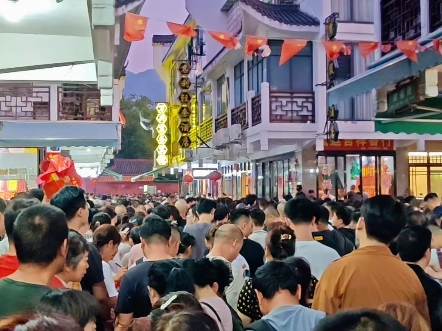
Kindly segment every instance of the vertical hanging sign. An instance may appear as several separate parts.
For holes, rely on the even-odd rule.
[[[180,121],[178,128],[181,135],[178,142],[181,148],[185,149],[190,148],[192,142],[189,136],[191,128],[191,116],[192,114],[190,105],[191,103],[191,95],[189,91],[192,84],[189,75],[191,70],[191,66],[189,62],[185,61],[180,64],[178,69],[180,76],[178,83],[180,91],[178,98],[179,100],[180,108],[178,114]]]

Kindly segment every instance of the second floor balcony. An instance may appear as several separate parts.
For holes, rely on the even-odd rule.
[[[381,10],[381,39],[383,43],[391,43],[393,47],[396,47],[394,42],[404,40],[413,40],[421,36],[421,0],[381,0],[380,4]],[[430,2],[438,2],[435,0],[429,0]]]
[[[100,105],[100,92],[96,86],[76,85],[61,85],[61,86],[33,84],[16,84],[4,83],[0,85],[0,120],[34,120],[47,121],[68,120],[91,121],[112,121],[112,107]]]

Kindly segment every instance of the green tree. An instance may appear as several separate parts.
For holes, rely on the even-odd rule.
[[[152,159],[154,155],[155,145],[155,139],[152,138],[152,130],[145,130],[140,124],[140,113],[143,118],[153,121],[156,113],[154,104],[148,97],[132,95],[121,99],[120,108],[126,120],[126,126],[122,128],[121,139],[121,149],[115,158],[136,159]]]

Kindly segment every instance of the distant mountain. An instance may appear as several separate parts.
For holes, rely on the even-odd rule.
[[[130,73],[132,72],[127,72],[125,85],[124,92],[124,96],[129,96],[134,94],[140,96],[145,96],[149,98],[154,102],[159,102],[166,101],[166,88],[164,82],[160,78],[155,70],[156,69],[149,69],[145,71],[137,74]]]

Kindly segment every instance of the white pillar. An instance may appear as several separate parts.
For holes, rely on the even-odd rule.
[[[269,93],[270,93],[269,83],[268,82],[265,82],[261,83],[261,122],[266,126],[267,126],[269,122],[270,104],[270,97]]]
[[[429,4],[430,0],[420,0],[420,8],[421,28],[421,38],[423,38],[427,36],[430,32],[430,24],[429,19],[430,15],[429,10]],[[436,0],[432,0],[430,1],[434,1]]]
[[[321,41],[312,41],[313,45],[313,88],[315,92],[315,123],[317,123],[317,132],[322,133],[326,120],[326,112],[328,107],[327,100],[327,90],[325,86],[318,85],[316,84],[321,84],[327,81],[327,62],[325,50],[323,46]]]
[[[50,112],[50,121],[57,121],[58,119],[58,109],[59,105],[58,100],[58,85],[56,84],[50,84],[50,100],[49,104]]]

